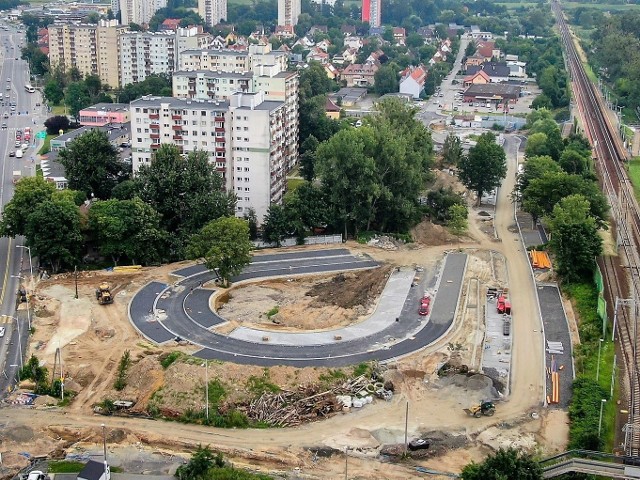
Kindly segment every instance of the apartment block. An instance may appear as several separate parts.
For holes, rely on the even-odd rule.
[[[362,0],[362,9],[361,18],[363,22],[368,22],[370,26],[375,28],[381,26],[381,0]]]
[[[119,85],[119,66],[118,36],[128,31],[128,26],[118,26],[116,20],[102,21],[97,25],[91,24],[53,24],[48,27],[49,39],[49,57],[50,63],[53,68],[59,65],[66,69],[76,68],[84,75],[96,75],[100,77],[101,81],[115,88]]]
[[[141,25],[146,25],[151,19],[156,12],[158,10],[167,6],[167,0],[120,0],[121,21],[123,25],[127,25],[131,23],[135,23]]]
[[[172,32],[131,32],[120,35],[119,39],[120,59],[120,86],[144,81],[150,74],[166,74],[171,75],[175,70],[177,59],[177,47],[176,34]]]
[[[243,216],[251,208],[255,209],[259,222],[263,219],[271,203],[280,203],[285,192],[287,164],[287,124],[285,103],[265,100],[263,93],[238,93],[232,94],[228,101],[180,99],[173,97],[144,97],[131,103],[131,135],[133,168],[135,173],[142,165],[152,162],[154,152],[163,142],[177,145],[184,154],[196,150],[206,151],[211,162],[224,179],[226,188],[238,195],[237,216]]]
[[[292,29],[297,24],[298,18],[301,12],[301,0],[278,0],[278,26],[284,27],[288,29]]]
[[[213,26],[217,25],[223,20],[227,20],[227,0],[198,0],[198,13],[205,21],[206,25]]]
[[[173,76],[173,95],[180,98],[205,99],[229,99],[232,94],[237,92],[252,93],[261,92],[268,101],[284,102],[288,121],[286,137],[287,146],[286,155],[288,168],[292,168],[297,163],[298,141],[298,100],[299,80],[297,72],[287,72],[287,53],[278,50],[273,51],[270,44],[251,45],[245,54],[238,56],[236,51],[223,50],[187,51],[180,54],[180,64],[184,69]],[[189,67],[204,65],[214,68],[193,70]]]

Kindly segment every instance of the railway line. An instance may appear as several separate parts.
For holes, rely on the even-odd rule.
[[[623,386],[628,402],[628,417],[625,424],[624,455],[635,457],[640,455],[640,380],[637,319],[640,296],[640,259],[638,255],[640,243],[640,208],[635,198],[624,164],[627,154],[620,142],[606,114],[604,102],[585,71],[559,3],[553,0],[552,7],[565,51],[567,69],[572,80],[576,104],[583,123],[585,133],[591,144],[596,158],[595,164],[600,178],[602,189],[610,202],[619,253],[618,257],[604,256],[599,263],[602,270],[608,304],[613,307],[611,311],[617,318],[615,335],[623,361]],[[631,282],[626,281],[630,274]]]

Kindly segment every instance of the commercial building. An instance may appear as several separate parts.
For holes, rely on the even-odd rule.
[[[109,124],[121,124],[128,123],[130,120],[129,104],[100,103],[86,108],[79,111],[79,123],[84,126],[95,127],[100,127]]]
[[[107,21],[101,20],[98,25],[90,24],[53,24],[48,27],[49,47],[49,58],[52,69],[59,65],[68,70],[75,66],[83,76],[92,75],[98,75],[102,82],[114,87],[119,86],[119,65],[118,36],[128,31],[128,26],[118,26],[115,20]]]
[[[521,87],[516,85],[491,83],[486,84],[475,84],[466,89],[463,95],[464,101],[469,103],[478,102],[483,102],[495,104],[505,104],[503,103],[515,104],[520,96],[521,92]]]
[[[265,100],[263,93],[238,93],[230,96],[229,100],[197,100],[148,96],[131,102],[133,171],[137,171],[141,165],[151,163],[154,152],[164,143],[175,144],[184,154],[196,150],[206,151],[211,163],[222,176],[227,190],[232,191],[238,196],[237,215],[242,216],[251,208],[255,209],[259,222],[263,219],[271,203],[280,203],[285,192],[287,165],[287,113],[285,103]]]
[[[156,12],[156,11],[167,6],[167,0],[120,0],[121,24],[126,25],[133,23],[141,25],[147,25]]]
[[[198,0],[198,13],[205,21],[206,25],[214,26],[227,19],[227,0]]]
[[[278,26],[284,27],[292,30],[298,22],[298,18],[301,12],[301,0],[278,0]]]

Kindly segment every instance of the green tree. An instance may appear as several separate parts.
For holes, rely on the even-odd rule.
[[[40,176],[33,177],[24,177],[17,182],[14,193],[11,199],[5,206],[0,224],[0,235],[5,236],[14,237],[26,234],[26,230],[27,220],[30,214],[36,210],[40,204],[51,199],[52,194],[56,191],[55,186]]]
[[[541,178],[545,173],[558,173],[562,172],[562,167],[549,156],[534,156],[527,158],[524,164],[522,173],[519,175],[517,183],[515,187],[520,195],[521,195],[533,179]]]
[[[174,236],[173,256],[180,259],[184,241],[210,221],[221,217],[234,215],[236,197],[231,193],[225,192],[223,180],[209,161],[208,153],[201,151],[190,152],[186,158],[181,157],[178,147],[164,143],[157,151],[151,163],[141,166],[136,177],[137,189],[140,198],[154,208],[160,215],[162,228]]]
[[[122,257],[126,257],[133,263],[149,264],[160,260],[164,241],[164,235],[159,226],[159,215],[152,208],[137,197],[131,200],[113,200],[100,201],[93,203],[89,211],[89,227],[95,237],[100,253],[111,258],[116,266]]]
[[[277,204],[273,204],[269,208],[263,222],[263,228],[262,237],[265,242],[274,243],[278,246],[280,246],[282,241],[288,234],[291,229],[288,219],[283,206]]]
[[[66,131],[70,126],[69,120],[67,116],[58,115],[56,116],[50,117],[43,123],[47,130],[47,134],[52,135],[58,135],[60,130]]]
[[[204,258],[207,268],[211,270],[217,269],[218,273],[226,284],[229,278],[240,273],[243,268],[251,262],[251,252],[253,245],[250,240],[248,223],[242,219],[231,217],[222,217],[208,223],[197,233],[191,237],[187,250],[188,257],[193,259]]]
[[[301,152],[299,161],[300,165],[300,173],[303,178],[308,181],[312,181],[315,176],[315,159],[316,161],[315,153],[320,143],[314,135],[309,135],[302,143],[300,148]]]
[[[589,173],[590,167],[589,162],[589,158],[583,156],[577,151],[570,149],[565,149],[560,156],[558,163],[562,169],[568,173],[582,175]]]
[[[299,137],[303,143],[309,137],[313,135],[320,142],[324,141],[332,137],[341,128],[339,121],[327,117],[325,112],[326,100],[326,95],[319,95],[306,99],[301,96],[299,106]]]
[[[536,120],[530,127],[530,134],[543,133],[546,135],[546,144],[548,155],[557,161],[559,158],[564,148],[564,144],[558,124],[551,118]]]
[[[21,49],[21,58],[28,61],[30,73],[34,75],[43,76],[48,72],[49,66],[49,61],[47,56],[40,48],[37,44],[32,43],[28,43]]]
[[[247,221],[249,229],[249,234],[250,240],[257,240],[258,236],[258,222],[256,212],[254,208],[250,207],[247,213],[242,216]]]
[[[27,245],[31,247],[33,256],[39,257],[41,265],[50,265],[53,273],[57,273],[63,267],[70,267],[78,263],[82,246],[83,237],[81,230],[81,222],[79,208],[66,197],[56,193],[51,198],[40,203],[34,209],[27,217],[24,234],[27,240]]]
[[[472,462],[463,468],[460,477],[463,480],[542,480],[542,469],[538,463],[529,455],[512,448],[506,449],[501,448],[494,454],[489,455],[483,462],[479,463]]]
[[[590,215],[590,203],[583,195],[571,195],[562,199],[559,203],[555,205],[552,214],[545,218],[551,232],[551,238],[548,244],[555,255],[558,273],[568,282],[579,281],[592,276],[595,266],[595,260],[602,252],[602,240],[598,233],[598,225],[596,219]]]
[[[525,149],[525,157],[542,156],[547,156],[551,157],[549,148],[548,147],[548,142],[547,135],[541,132],[537,132],[528,136]]]
[[[91,98],[88,90],[83,81],[75,81],[68,85],[65,92],[65,104],[69,107],[69,112],[73,117],[77,119],[80,110],[91,105]]]
[[[55,105],[59,105],[64,98],[64,92],[62,86],[56,81],[52,79],[47,82],[44,88],[44,95],[46,99],[50,104]]]
[[[285,196],[284,207],[285,214],[287,221],[287,227],[294,230],[299,240],[302,240],[312,228],[326,226],[328,217],[325,198],[321,189],[309,182],[305,182],[293,191]]]
[[[204,447],[199,445],[188,463],[179,467],[178,468],[175,475],[179,480],[208,480],[208,474],[211,469],[215,467],[224,467],[224,462],[221,453],[214,454],[208,446]]]
[[[394,93],[398,92],[398,75],[396,69],[391,65],[385,64],[376,71],[374,75],[374,90],[379,95],[383,95],[389,93]]]
[[[443,165],[450,166],[456,166],[463,154],[463,151],[460,139],[456,134],[452,132],[447,135],[444,142],[441,153]]]
[[[478,140],[476,145],[470,149],[469,154],[461,158],[458,165],[459,177],[462,183],[476,194],[477,200],[479,206],[483,194],[499,186],[506,175],[507,170],[506,161],[506,156],[503,148],[496,143],[495,137],[490,131],[481,135]]]
[[[449,208],[448,215],[450,217],[447,223],[447,225],[452,233],[456,235],[461,235],[465,233],[468,227],[468,211],[465,205],[460,204],[456,203]]]
[[[316,61],[310,61],[308,67],[301,72],[299,82],[299,94],[302,99],[308,99],[320,95],[324,95],[334,90],[337,84],[329,78],[326,73],[322,64]]]
[[[127,176],[124,164],[118,158],[117,152],[110,142],[106,132],[95,130],[91,130],[76,138],[64,149],[59,152],[59,161],[65,167],[66,177],[68,179],[70,188],[84,192],[89,198],[92,194],[96,199],[110,199],[113,188]]]

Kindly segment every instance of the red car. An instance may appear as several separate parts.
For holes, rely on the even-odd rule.
[[[421,299],[421,304],[418,313],[419,315],[424,316],[428,315],[430,311],[430,301],[431,301],[430,297],[426,296]]]

